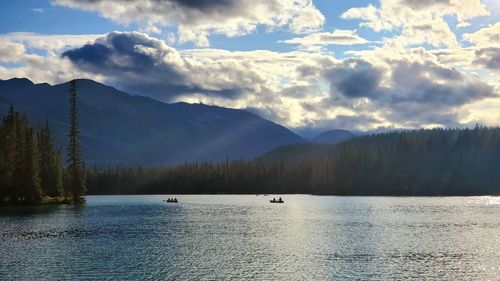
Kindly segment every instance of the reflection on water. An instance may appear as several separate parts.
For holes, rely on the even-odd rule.
[[[500,197],[403,198],[381,197],[323,197],[299,195],[284,196],[286,204],[270,204],[268,196],[178,196],[180,204],[167,204],[163,201],[168,196],[88,196],[86,206],[56,206],[0,207],[0,275],[2,280],[106,279],[117,280],[143,279],[160,280],[330,280],[445,279],[500,279]]]

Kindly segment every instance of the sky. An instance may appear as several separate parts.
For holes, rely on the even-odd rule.
[[[134,95],[144,95],[166,102],[191,102],[245,109],[307,136],[329,129],[346,129],[354,131],[376,131],[441,127],[490,126],[500,126],[500,0],[386,0],[374,1],[290,0],[26,0],[22,1],[0,1],[0,78],[25,77],[35,82],[55,84],[78,78],[88,78],[110,85]]]

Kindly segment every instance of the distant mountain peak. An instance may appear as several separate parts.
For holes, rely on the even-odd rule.
[[[317,143],[332,144],[336,144],[353,138],[357,136],[353,133],[347,130],[341,129],[333,129],[328,131],[327,131],[320,134],[311,140],[313,142]]]
[[[9,84],[18,86],[25,85],[34,85],[34,83],[30,80],[26,78],[19,78],[15,77],[5,80],[0,80],[1,81],[5,83],[9,83]]]

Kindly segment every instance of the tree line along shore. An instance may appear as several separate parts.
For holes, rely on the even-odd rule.
[[[357,138],[335,145],[301,144],[282,147],[254,161],[228,161],[220,163],[189,163],[182,165],[144,168],[108,167],[95,167],[87,171],[87,183],[89,194],[259,194],[267,193],[288,194],[294,193],[328,195],[430,196],[500,195],[500,128],[477,127],[470,129],[441,129],[401,131],[366,136]]]

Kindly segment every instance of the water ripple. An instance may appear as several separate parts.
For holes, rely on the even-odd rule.
[[[296,195],[286,196],[284,205],[268,204],[268,198],[251,196],[178,196],[182,203],[174,205],[164,204],[162,196],[143,196],[89,197],[86,206],[77,208],[67,206],[50,208],[44,207],[0,208],[0,275],[2,280],[386,280],[419,279],[434,280],[487,279],[500,280],[500,205],[496,197],[444,198],[409,198],[321,197]]]

